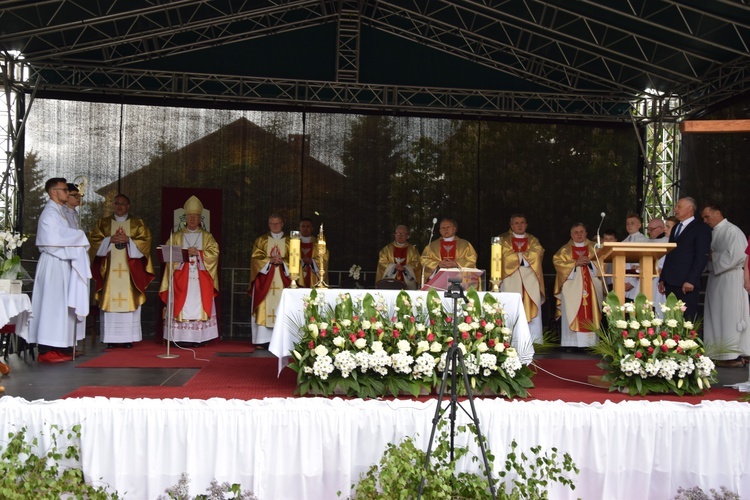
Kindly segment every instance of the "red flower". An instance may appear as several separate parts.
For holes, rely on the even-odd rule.
[[[678,346],[676,349],[676,352],[681,354],[683,353],[683,349],[682,348]]]
[[[315,321],[315,317],[311,316],[309,320],[310,323],[314,323]]]
[[[445,321],[448,323],[451,323],[452,321],[452,317],[448,316]]]
[[[373,323],[377,322],[376,321],[376,317],[372,317],[371,319],[370,317],[370,322]]]
[[[662,352],[666,352],[665,353],[668,351],[668,347],[666,345],[662,344],[661,347]]]
[[[465,321],[466,323],[470,323],[472,322],[472,318],[469,314],[469,316],[466,316]]]
[[[508,342],[504,342],[504,347],[506,348],[510,347],[510,344]]]
[[[379,334],[382,334],[383,333],[383,329],[381,328],[377,330],[378,335]]]
[[[431,333],[426,336],[427,341],[431,342],[433,341],[435,337],[433,333]]]
[[[429,322],[430,325],[433,326],[437,323],[435,321],[434,319],[430,319]]]
[[[398,330],[393,330],[393,335],[392,333],[393,338],[397,338],[401,335],[400,334]]]
[[[360,318],[356,315],[355,314],[352,318],[353,321],[358,321],[359,319]]]
[[[483,318],[480,323],[481,326],[484,327],[485,327],[487,323]]]
[[[350,334],[349,337],[349,338],[352,343],[356,341],[356,336],[354,334]]]
[[[452,340],[451,340],[447,342],[447,344],[449,347],[452,346],[454,341]]]
[[[697,336],[697,332],[693,330],[691,331],[690,332],[690,338],[693,339]]]
[[[495,320],[495,322],[498,326],[502,326],[502,320],[498,318],[498,319]]]
[[[314,341],[310,340],[308,344],[309,349],[311,350],[315,349],[315,345]]]
[[[340,328],[339,330],[338,326],[334,326],[333,329],[332,328],[334,334],[338,334],[340,332]]]
[[[409,316],[411,317],[409,319],[411,323],[414,323],[416,320],[417,319],[413,316]]]
[[[645,336],[643,332],[641,331],[638,332],[638,337],[639,339],[643,339]]]
[[[476,332],[476,335],[475,335],[477,339],[481,339],[483,336],[481,332]]]
[[[365,337],[365,333],[364,331],[360,329],[357,334],[358,338],[363,338]]]
[[[628,338],[629,335],[627,331],[623,330],[622,333],[622,337],[624,338]]]
[[[653,336],[655,334],[655,330],[653,328],[649,327],[647,331],[647,333],[651,336]]]
[[[675,342],[679,342],[680,338],[681,337],[677,334],[675,334],[672,338]]]
[[[660,334],[662,338],[666,339],[668,337],[668,333],[666,331],[662,331]]]
[[[462,338],[464,339],[468,339],[469,337],[469,333],[467,332],[462,332]]]
[[[320,336],[322,337],[326,337],[327,335],[327,331],[326,329],[322,329],[320,332]]]
[[[636,358],[640,359],[642,357],[642,353],[639,351],[638,350],[635,354]]]
[[[393,316],[391,319],[392,322],[394,323],[398,321],[398,320],[397,316]]]
[[[649,346],[647,350],[649,354],[653,354],[654,350],[655,349],[651,346]]]
[[[496,343],[496,342],[493,338],[489,339],[487,343],[489,347],[494,347]]]

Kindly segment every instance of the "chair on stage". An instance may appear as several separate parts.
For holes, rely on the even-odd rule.
[[[405,290],[406,286],[405,282],[396,280],[397,279],[382,279],[375,283],[375,289],[401,290]]]

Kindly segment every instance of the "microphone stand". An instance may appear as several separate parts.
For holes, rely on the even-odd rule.
[[[609,293],[609,291],[606,280],[604,267],[601,264],[599,257],[598,252],[602,247],[600,235],[600,230],[604,219],[606,215],[603,211],[601,217],[600,223],[597,229],[597,242],[594,247],[595,249],[595,256],[599,270],[602,274],[601,279],[604,286],[605,296]]]
[[[173,235],[173,231],[170,231],[169,244],[168,273],[169,273],[168,284],[168,296],[166,312],[167,339],[167,348],[166,353],[157,355],[158,358],[167,359],[179,358],[179,355],[170,353],[174,316],[174,309],[173,268],[173,255],[172,251]]]
[[[429,248],[430,245],[433,240],[434,236],[434,228],[438,218],[434,218],[432,226],[430,230],[430,239],[427,246]],[[424,287],[425,277],[425,271],[424,266],[422,266],[421,273],[421,280],[420,289]]]
[[[435,435],[441,416],[450,409],[449,417],[450,423],[450,460],[454,461],[456,416],[459,406],[463,412],[471,418],[476,430],[478,442],[483,460],[491,495],[493,500],[497,498],[487,455],[485,441],[482,435],[478,415],[475,408],[472,390],[465,365],[463,353],[458,347],[458,342],[455,340],[447,352],[445,369],[443,373],[436,405],[436,409],[425,459],[424,471],[428,470]],[[463,298],[464,302],[469,302],[461,285],[462,279],[452,278],[448,280],[450,285],[444,296],[453,299],[453,338],[458,339],[458,323],[456,319],[458,315],[458,299]],[[470,414],[458,401],[458,388],[457,371],[460,367],[464,386],[471,410]],[[444,398],[446,385],[449,371],[451,374],[450,403],[443,411],[441,404]],[[421,499],[425,481],[425,475],[421,477],[417,498]]]

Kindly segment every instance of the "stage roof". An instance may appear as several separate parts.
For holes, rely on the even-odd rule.
[[[646,90],[681,97],[680,109],[667,111],[668,115],[697,116],[750,90],[750,7],[747,0],[484,0],[388,0],[384,1],[306,0],[247,1],[225,0],[50,0],[33,2],[9,0],[0,2],[0,49],[20,51],[32,70],[25,91],[36,89],[38,97],[184,106],[404,114],[481,118],[630,122],[630,103]]]

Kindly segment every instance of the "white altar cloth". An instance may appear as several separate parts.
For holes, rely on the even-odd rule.
[[[276,310],[277,317],[269,349],[279,360],[279,373],[288,362],[295,344],[299,338],[297,325],[304,323],[304,308],[302,298],[310,293],[311,289],[292,289],[288,288],[283,290],[280,303]],[[521,363],[528,364],[533,360],[534,351],[526,318],[521,295],[516,293],[493,293],[498,301],[503,305],[507,315],[508,323],[512,328],[512,345],[517,349]],[[317,289],[318,296],[324,294],[327,303],[334,307],[337,296],[343,293],[349,293],[353,300],[365,296],[368,292],[374,297],[380,295],[384,297],[389,307],[389,316],[393,316],[396,299],[401,290],[332,289],[323,290]],[[443,300],[443,307],[448,311],[453,311],[453,299],[444,297],[444,292],[439,292]],[[406,291],[414,303],[415,298],[421,296],[426,299],[428,292],[418,291]],[[481,300],[489,292],[478,292]]]
[[[349,497],[350,487],[372,465],[379,460],[388,442],[399,443],[405,436],[416,436],[416,445],[425,450],[437,402],[356,400],[313,398],[251,400],[134,400],[90,398],[27,402],[21,398],[0,397],[0,435],[5,436],[26,426],[30,437],[45,431],[39,446],[50,446],[48,424],[56,424],[64,430],[81,423],[81,466],[87,481],[110,484],[128,499],[153,499],[178,482],[181,472],[190,474],[192,495],[204,493],[211,480],[241,484],[262,499],[317,500]],[[550,499],[673,499],[679,487],[700,486],[705,492],[725,486],[743,498],[750,497],[750,405],[741,402],[707,401],[699,405],[674,402],[629,401],[620,403],[588,404],[540,401],[509,401],[497,398],[474,400],[482,428],[495,459],[495,478],[504,462],[504,456],[513,438],[524,451],[535,445],[570,453],[581,473],[574,477],[575,491],[557,485],[550,490]],[[458,465],[461,470],[471,470],[478,465],[466,460]],[[467,420],[465,413],[458,411],[459,424]],[[456,445],[464,445],[466,438],[459,438]]]
[[[32,315],[31,302],[27,294],[0,294],[0,327],[10,323],[15,325],[15,334],[23,339],[27,338],[29,325]]]

